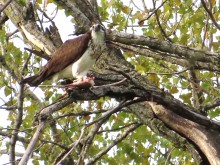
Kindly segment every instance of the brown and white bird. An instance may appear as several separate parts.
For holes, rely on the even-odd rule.
[[[54,53],[51,58],[41,71],[35,75],[24,79],[21,83],[27,83],[31,86],[37,86],[46,80],[51,79],[55,82],[61,79],[67,78],[68,79],[72,79],[74,78],[83,80],[87,73],[92,67],[106,46],[105,39],[105,30],[103,26],[99,24],[94,24],[88,32],[74,39],[68,40],[57,49]]]

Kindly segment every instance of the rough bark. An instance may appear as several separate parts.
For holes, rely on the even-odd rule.
[[[113,44],[116,48],[109,45],[109,49],[100,57],[97,63],[96,71],[102,71],[103,74],[93,73],[97,78],[96,85],[107,85],[105,86],[98,86],[88,89],[75,89],[69,92],[70,98],[55,104],[56,108],[52,105],[48,106],[40,114],[39,122],[45,121],[53,112],[66,106],[77,100],[95,100],[101,97],[107,96],[121,100],[125,99],[134,101],[137,98],[142,99],[138,101],[151,101],[149,105],[142,105],[142,110],[136,111],[135,102],[132,102],[132,106],[128,105],[130,109],[129,112],[135,114],[146,125],[150,127],[154,132],[167,138],[176,144],[175,138],[166,132],[174,130],[177,134],[179,140],[177,143],[182,143],[183,137],[189,141],[184,143],[190,151],[195,157],[199,157],[196,151],[192,147],[191,143],[203,153],[209,161],[210,164],[216,165],[220,163],[219,133],[220,124],[205,117],[200,114],[196,113],[194,108],[187,105],[174,98],[171,94],[157,87],[143,76],[139,74],[134,70],[133,66],[126,61],[118,48],[128,49],[152,57],[166,59],[170,62],[174,61],[179,58],[178,64],[189,68],[192,67],[199,69],[204,69],[214,71],[219,71],[219,55],[215,53],[193,49],[185,46],[174,44],[170,42],[150,37],[134,35],[118,32],[107,32],[108,40],[114,42]],[[35,21],[31,18],[27,18],[27,12],[24,12],[22,7],[15,1],[12,1],[8,7],[4,11],[7,16],[17,27],[27,42],[35,48],[50,54],[60,45],[51,38],[46,37],[44,32],[39,29]],[[76,33],[81,33],[86,31],[93,22],[99,22],[99,18],[95,7],[89,6],[93,3],[84,0],[82,1],[57,1],[58,4],[63,6],[64,9],[69,10],[76,19],[77,25]],[[107,84],[116,82],[124,78],[128,79],[124,82],[116,86],[108,86]],[[29,148],[33,149],[36,139],[33,138]],[[88,141],[93,139],[94,133],[87,137]],[[28,153],[22,160],[23,164],[27,161]],[[163,121],[163,129],[156,124]],[[155,115],[149,114],[149,109],[152,109]],[[167,57],[163,58],[161,53],[167,53]],[[85,152],[79,160],[80,163],[85,154]],[[158,52],[152,55],[152,50]],[[219,100],[216,100],[216,105],[219,105]],[[37,137],[41,134],[36,131]],[[95,129],[96,133],[100,126]],[[28,7],[23,7],[27,11]],[[170,55],[172,60],[168,60]],[[84,143],[84,148],[88,144]],[[142,116],[148,116],[148,119]],[[120,107],[120,110],[125,107]]]

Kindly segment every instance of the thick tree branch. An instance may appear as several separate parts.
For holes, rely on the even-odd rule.
[[[160,51],[166,53],[175,54],[173,55],[177,56],[182,59],[188,59],[192,66],[194,66],[196,62],[205,62],[210,63],[215,66],[219,68],[220,56],[216,53],[196,49],[185,46],[172,43],[168,41],[166,41],[151,37],[139,35],[130,34],[126,33],[113,31],[114,32],[109,32],[107,35],[108,40],[128,45],[143,46],[147,47],[156,51]]]
[[[156,87],[156,86],[140,75],[135,71],[125,67],[123,68],[121,65],[121,69],[117,69],[120,67],[115,67],[114,70],[123,75],[131,82],[127,83],[128,86],[103,86],[92,88],[88,90],[83,89],[85,90],[78,89],[74,89],[70,92],[70,96],[77,100],[92,100],[97,99],[103,96],[108,96],[118,98],[122,98],[128,96],[131,98],[134,97],[138,97],[143,98],[147,100],[153,100],[159,104],[160,104],[170,109],[174,112],[188,119],[210,128],[218,130],[220,128],[220,124],[218,122],[208,119],[208,118],[197,113],[195,111],[192,107],[189,106],[184,104],[178,100],[176,99],[170,94]]]
[[[155,61],[160,60],[164,60],[170,63],[180,65],[180,66],[188,68],[193,67],[194,69],[198,69],[203,70],[201,69],[212,71],[220,71],[220,69],[219,67],[214,65],[211,63],[196,61],[194,61],[194,64],[192,63],[190,59],[183,58],[179,58],[177,55],[173,54],[166,53],[158,51],[154,49],[151,49],[146,47],[134,45],[128,45],[116,42],[111,42],[112,45],[117,48],[120,48],[126,51],[130,51],[147,57],[151,57],[155,59]]]
[[[147,126],[155,133],[163,137],[172,142],[175,147],[178,148],[189,151],[193,156],[193,158],[199,162],[201,159],[200,155],[199,154],[194,148],[194,146],[190,143],[183,137],[179,134],[171,130],[160,120],[154,115],[152,109],[150,105],[145,103],[146,102],[141,102],[143,103],[139,103],[131,105],[128,108],[127,106],[126,112],[129,112],[135,114],[140,120],[143,123]]]
[[[4,10],[13,0],[9,0],[3,5],[2,3],[0,6],[1,6],[0,13],[1,14]]]
[[[26,13],[23,11],[28,11],[28,7],[23,7],[19,5],[16,1],[12,1],[4,11],[5,13],[9,18],[15,25],[19,30],[28,43],[34,47],[36,47],[38,50],[39,48],[43,51],[44,51],[49,55],[56,50],[56,48],[51,40],[48,40],[48,39],[44,34],[43,32],[39,31],[37,23],[36,24],[35,20],[32,20],[32,18],[28,20],[27,17],[28,19],[27,15],[31,13]]]
[[[217,152],[220,150],[217,150],[216,145],[218,145],[219,138],[213,137],[214,131],[212,132],[206,130],[208,129],[204,127],[186,119],[179,116],[175,114],[171,111],[165,108],[164,106],[158,105],[154,102],[149,102],[147,103],[151,105],[152,109],[157,117],[165,123],[171,128],[176,131],[182,134],[189,139],[193,141],[206,156],[209,161],[211,165],[216,165],[220,164],[220,159],[218,156],[220,153]]]
[[[69,11],[71,15],[75,18],[76,23],[75,32],[77,34],[85,33],[90,28],[92,23],[90,19],[89,20],[88,15],[85,15],[86,13],[90,15],[91,15],[91,11],[90,8],[86,8],[86,9],[90,9],[83,13],[84,9],[85,11],[85,5],[87,4],[83,3],[87,0],[84,0],[83,2],[79,0],[74,1],[68,0],[55,0],[56,3],[62,6],[65,10]]]

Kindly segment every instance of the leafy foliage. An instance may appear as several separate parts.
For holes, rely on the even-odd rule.
[[[179,0],[155,1],[151,3],[146,0],[141,2],[116,0],[99,0],[98,7],[101,21],[111,30],[122,31],[139,35],[143,35],[170,41],[170,42],[203,50],[218,51],[220,44],[218,31],[216,27],[205,10],[201,2],[189,0],[185,1]],[[196,70],[183,62],[175,63],[172,58],[165,53],[158,51],[152,51],[149,56],[129,51],[123,51],[124,58],[131,63],[137,71],[158,87],[168,92],[185,104],[192,106],[196,109],[211,104],[218,98],[219,92],[219,73],[212,71]],[[78,101],[53,114],[45,127],[44,131],[41,135],[33,154],[32,163],[38,165],[41,161],[45,164],[52,164],[62,152],[63,153],[75,141],[79,139],[84,130],[86,136],[96,126],[92,125],[85,128],[90,123],[98,119],[107,111],[114,109],[120,103],[116,100],[107,97],[94,101]],[[25,40],[22,46],[18,45],[14,40],[20,38],[20,34],[12,36],[8,35],[11,31],[7,28],[8,21],[2,27],[0,31],[1,52],[0,57],[0,78],[1,103],[0,108],[7,112],[7,126],[2,123],[0,133],[3,142],[0,143],[1,149],[9,150],[10,146],[5,138],[13,134],[13,129],[19,113],[17,108],[19,89],[19,82],[23,76],[36,73],[43,66],[42,59],[23,49],[27,46]],[[190,164],[197,164],[197,160],[193,159],[191,153],[187,150],[162,136],[145,125],[141,125],[134,130],[128,133],[127,137],[120,142],[114,145],[108,153],[103,155],[97,162],[97,164]],[[43,107],[56,101],[61,97],[64,91],[54,88],[28,88],[24,90],[26,96],[23,103],[23,111],[22,122],[19,128],[18,141],[26,148],[36,129],[37,122],[35,117]],[[88,159],[92,159],[102,151],[112,144],[114,140],[128,130],[132,124],[136,125],[139,121],[137,116],[125,109],[112,115],[108,120],[104,122],[95,136],[89,149],[87,156]],[[205,111],[209,118],[218,119],[220,115],[220,108],[216,106]],[[210,1],[214,18],[219,21],[220,9],[216,0]],[[42,6],[42,1],[38,0],[35,4],[44,10],[56,4],[52,1],[47,1],[46,6]],[[74,160],[78,160],[80,145],[68,155]],[[34,15],[43,15],[37,8]],[[67,16],[71,15],[70,11],[64,7]],[[25,2],[20,0],[18,5],[25,6]],[[196,75],[194,78],[190,72],[191,68]],[[192,63],[197,59],[190,59],[186,62]],[[202,98],[197,94],[202,91]],[[184,61],[182,56],[177,58]],[[48,26],[41,22],[42,26]],[[164,56],[159,58],[158,54]],[[3,133],[7,132],[7,136]],[[58,29],[61,31],[65,29]]]

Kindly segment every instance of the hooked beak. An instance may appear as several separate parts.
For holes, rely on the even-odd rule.
[[[94,27],[94,31],[97,32],[100,30],[101,26],[99,24]]]

